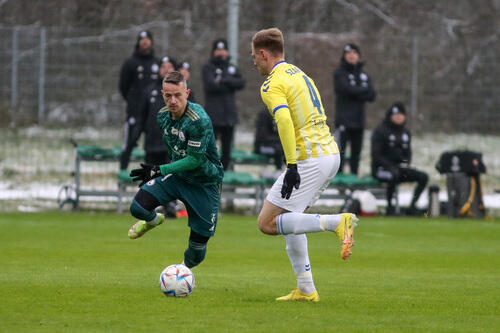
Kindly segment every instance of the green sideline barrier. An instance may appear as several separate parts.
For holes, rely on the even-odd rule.
[[[76,148],[77,153],[82,160],[90,161],[109,160],[119,160],[121,152],[121,146],[114,146],[110,148],[105,147],[97,145],[78,145]],[[139,160],[144,159],[145,153],[141,148],[135,147],[132,152],[131,157],[132,160]]]
[[[118,174],[117,176],[119,181],[130,183],[133,183],[132,177],[130,177],[130,170],[119,170]]]
[[[352,174],[347,174],[339,173],[331,180],[330,185],[335,186],[343,186],[350,187],[348,186],[359,187],[369,187],[371,186],[376,187],[380,186],[380,182],[376,179],[368,175],[363,176],[358,178],[357,176]],[[261,180],[268,184],[272,184],[277,180],[274,178],[264,178]]]
[[[269,163],[270,158],[269,157],[265,155],[247,152],[243,150],[233,149],[231,152],[231,158],[234,164],[265,164]]]
[[[223,184],[244,185],[263,184],[263,180],[255,177],[248,173],[242,172],[225,171],[223,180]]]
[[[352,174],[348,174],[338,173],[332,180],[329,185],[346,186],[379,186],[380,182],[376,179],[368,175],[362,176],[363,177],[358,177]]]

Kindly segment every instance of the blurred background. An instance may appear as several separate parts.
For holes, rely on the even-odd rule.
[[[378,95],[376,101],[367,105],[367,129],[374,129],[394,101],[404,101],[409,111],[409,126],[414,134],[415,164],[430,171],[435,179],[439,177],[433,166],[444,149],[468,148],[483,152],[488,172],[485,181],[488,190],[495,191],[500,181],[500,160],[495,155],[499,143],[500,105],[500,67],[498,63],[500,52],[500,0],[413,1],[409,0],[297,0],[291,1],[239,0],[238,22],[238,48],[233,57],[247,82],[245,89],[237,93],[240,120],[236,143],[250,148],[257,113],[262,107],[258,90],[263,79],[254,68],[250,52],[250,39],[260,29],[275,26],[284,31],[287,60],[299,66],[316,81],[332,128],[334,115],[333,71],[339,64],[343,46],[350,41],[359,45],[366,72],[370,75]],[[228,37],[228,6],[235,1],[220,0],[175,1],[157,0],[131,1],[101,0],[2,0],[0,4],[0,81],[0,160],[2,183],[22,182],[17,176],[21,169],[30,174],[31,180],[50,179],[54,186],[60,185],[73,167],[71,146],[60,143],[69,138],[92,141],[120,143],[125,104],[118,91],[119,70],[124,60],[132,54],[138,32],[144,29],[152,30],[156,57],[169,55],[191,63],[191,86],[203,105],[203,88],[201,80],[201,67],[208,60],[214,38]],[[369,147],[363,148],[362,171],[369,172]]]

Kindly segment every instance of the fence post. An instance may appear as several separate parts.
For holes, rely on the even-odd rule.
[[[227,36],[229,47],[229,53],[231,57],[232,62],[236,67],[238,64],[238,38],[239,32],[238,28],[239,24],[239,0],[228,0],[228,13]]]
[[[416,122],[418,95],[418,60],[419,56],[418,35],[414,35],[412,42],[412,67],[411,90],[411,107],[412,123]]]
[[[168,49],[169,47],[168,42],[168,22],[163,22],[161,26],[161,57],[165,56],[165,55],[169,54]]]
[[[14,26],[12,33],[12,61],[11,84],[11,106],[13,110],[17,107],[18,95],[18,80],[17,82],[18,74],[18,26]]]
[[[38,99],[38,124],[41,124],[44,119],[45,99],[44,100],[45,77],[45,62],[46,40],[46,28],[42,27],[40,31],[40,53],[39,76]]]

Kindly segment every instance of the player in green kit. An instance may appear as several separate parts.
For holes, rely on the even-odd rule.
[[[220,187],[223,177],[223,171],[216,145],[211,120],[199,104],[189,102],[187,98],[190,92],[184,78],[181,73],[175,71],[168,74],[164,79],[162,85],[162,95],[167,105],[158,112],[158,123],[163,131],[163,140],[167,148],[171,163],[160,165],[141,164],[141,168],[132,170],[130,175],[136,181],[141,181],[139,190],[135,196],[130,207],[131,214],[140,220],[131,227],[128,234],[131,239],[139,238],[148,231],[164,222],[166,218],[161,214],[156,212],[155,208],[176,199],[181,200],[185,205],[188,212],[188,224],[191,229],[188,247],[185,252],[183,264],[190,268],[196,266],[202,262],[206,253],[206,245],[210,237],[214,235],[216,227],[220,200]]]

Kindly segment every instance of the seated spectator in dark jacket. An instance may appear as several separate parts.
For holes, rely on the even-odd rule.
[[[391,215],[395,214],[395,210],[392,201],[395,190],[397,184],[404,182],[417,182],[408,212],[410,214],[418,214],[419,212],[415,205],[426,186],[428,179],[428,175],[411,167],[410,165],[412,152],[411,147],[411,133],[405,126],[406,120],[405,105],[400,102],[395,102],[387,111],[385,118],[373,133],[371,142],[372,174],[375,178],[388,183],[387,192],[387,215]]]
[[[266,107],[257,115],[254,145],[254,153],[266,155],[273,159],[277,169],[281,168],[284,162],[284,155],[276,124],[273,118]]]

